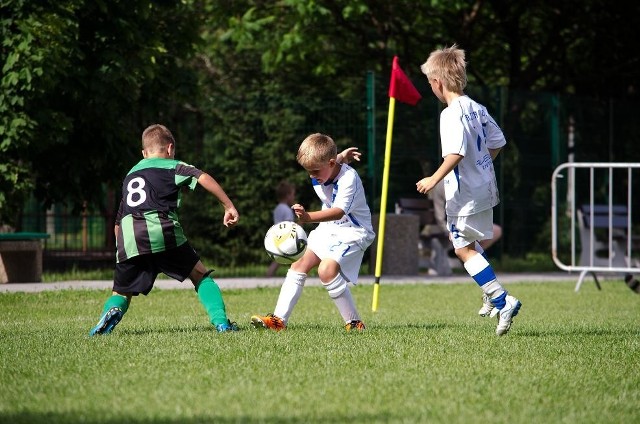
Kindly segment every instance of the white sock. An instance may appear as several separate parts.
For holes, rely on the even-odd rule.
[[[307,276],[307,274],[294,271],[289,269],[283,282],[274,312],[274,315],[282,319],[286,324],[288,321],[290,316],[302,293]]]
[[[333,300],[341,315],[345,322],[347,323],[353,320],[361,320],[357,310],[349,288],[346,281],[343,276],[339,273],[333,280],[326,284],[323,282],[324,287],[326,288],[330,296]]]
[[[470,276],[473,278],[483,291],[486,294],[492,299],[497,297],[504,293],[504,289],[498,281],[490,264],[482,254],[476,254],[464,263],[464,266]]]

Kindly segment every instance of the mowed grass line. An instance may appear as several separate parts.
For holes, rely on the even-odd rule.
[[[0,422],[5,423],[342,423],[505,422],[540,423],[624,423],[640,421],[640,297],[631,292],[622,281],[604,283],[602,292],[588,283],[576,294],[571,283],[519,283],[506,286],[524,305],[508,336],[495,337],[495,320],[476,316],[480,291],[473,284],[381,286],[379,311],[371,313],[372,286],[356,286],[353,292],[368,328],[363,334],[345,333],[337,311],[322,287],[307,287],[292,317],[288,331],[277,333],[249,329],[250,314],[272,311],[279,291],[273,288],[224,291],[229,314],[244,330],[234,334],[217,334],[209,324],[193,290],[155,290],[148,296],[134,299],[130,310],[112,335],[91,338],[86,335],[96,321],[108,291],[67,291],[32,293],[8,293],[0,294]]]

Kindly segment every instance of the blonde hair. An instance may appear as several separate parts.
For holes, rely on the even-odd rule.
[[[162,125],[158,124],[153,124],[145,129],[142,135],[142,149],[150,153],[154,153],[167,148],[169,144],[173,144],[175,148],[175,140],[169,129]]]
[[[298,149],[297,158],[298,163],[303,167],[308,169],[328,162],[332,159],[336,159],[337,155],[337,147],[333,139],[327,135],[319,133],[309,135],[305,138]]]
[[[462,93],[467,84],[465,54],[464,50],[458,48],[457,44],[453,44],[451,47],[434,50],[430,55],[425,63],[421,66],[421,70],[429,79],[434,78],[440,80],[448,91],[458,93]]]

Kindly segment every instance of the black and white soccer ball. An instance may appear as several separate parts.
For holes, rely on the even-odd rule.
[[[283,221],[272,226],[267,232],[264,239],[264,247],[271,258],[275,261],[281,264],[291,264],[303,256],[307,247],[307,234],[301,226],[291,221]]]

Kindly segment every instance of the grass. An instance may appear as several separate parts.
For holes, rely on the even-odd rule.
[[[112,335],[89,338],[86,333],[95,324],[108,291],[62,291],[0,294],[0,422],[5,423],[377,423],[472,423],[615,423],[640,421],[640,372],[640,297],[632,293],[622,281],[607,281],[600,292],[590,283],[575,294],[572,283],[519,283],[506,286],[524,305],[508,336],[495,337],[495,320],[477,317],[480,291],[471,284],[381,286],[379,312],[370,312],[372,286],[359,286],[352,290],[368,328],[361,334],[343,332],[337,311],[321,287],[308,286],[293,314],[288,331],[277,333],[248,329],[249,315],[273,310],[279,289],[268,288],[224,291],[230,317],[240,323],[243,331],[233,334],[215,334],[192,290],[155,290],[148,296],[135,299],[128,313]]]

